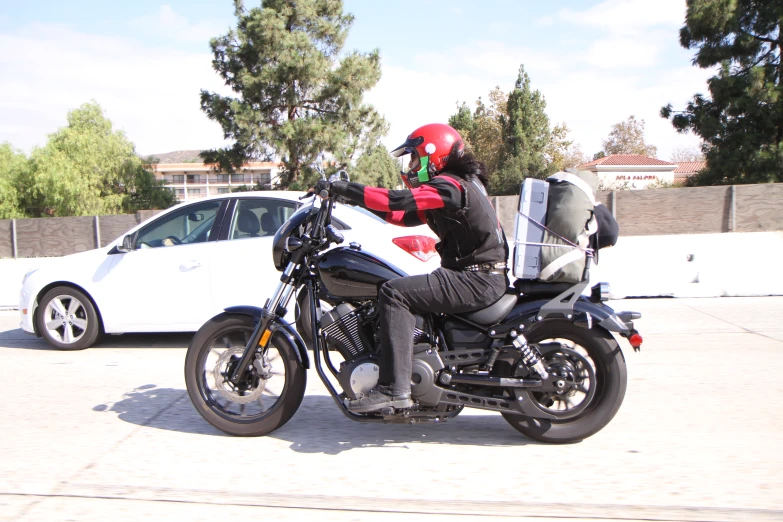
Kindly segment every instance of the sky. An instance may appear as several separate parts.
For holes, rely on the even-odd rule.
[[[551,124],[566,123],[570,138],[589,156],[600,150],[613,125],[632,116],[646,121],[646,141],[658,148],[658,158],[668,160],[674,149],[698,148],[698,136],[678,134],[658,113],[666,103],[681,109],[695,93],[708,93],[706,82],[713,72],[692,66],[694,51],[681,48],[678,35],[684,20],[685,0],[626,0],[541,2],[534,0],[398,0],[392,1],[344,0],[344,11],[355,15],[344,50],[366,52],[378,49],[382,60],[382,79],[365,97],[391,124],[383,143],[393,149],[416,127],[431,122],[446,122],[463,101],[472,106],[497,86],[507,93],[514,87],[520,65],[524,65],[533,86],[544,95]],[[131,3],[100,0],[31,0],[27,2],[0,0],[0,140],[26,152],[45,144],[47,135],[66,125],[67,112],[91,100],[98,101],[116,128],[124,131],[141,155],[225,146],[220,127],[200,110],[200,90],[230,93],[212,69],[209,39],[226,33],[235,23],[232,0],[135,0]],[[244,0],[247,8],[260,5],[260,0]]]

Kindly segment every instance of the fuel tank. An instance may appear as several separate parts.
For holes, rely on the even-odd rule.
[[[388,280],[406,276],[403,271],[389,264],[372,254],[350,247],[338,247],[323,254],[318,263],[317,267],[323,286],[330,297],[334,298],[352,300],[360,300],[377,299],[380,286]]]

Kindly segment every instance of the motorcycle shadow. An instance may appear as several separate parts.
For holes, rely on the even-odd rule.
[[[320,395],[306,395],[298,411],[288,423],[266,437],[289,442],[291,450],[301,453],[320,453],[334,455],[348,450],[373,447],[405,448],[407,444],[442,444],[476,446],[520,446],[538,443],[521,435],[507,424],[498,413],[470,411],[444,423],[392,424],[355,422],[345,417],[338,409],[331,397]],[[150,428],[213,436],[228,436],[208,424],[193,407],[184,389],[159,388],[149,383],[125,394],[124,399],[112,404],[99,404],[92,409],[97,412],[114,412],[123,421]]]

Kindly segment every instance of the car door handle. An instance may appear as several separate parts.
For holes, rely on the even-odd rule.
[[[181,264],[179,268],[181,272],[182,271],[189,271],[198,268],[202,266],[200,262],[194,260],[190,260]]]

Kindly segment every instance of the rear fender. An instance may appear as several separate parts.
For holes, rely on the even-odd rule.
[[[306,369],[310,368],[309,356],[307,350],[306,345],[300,335],[292,325],[277,318],[271,322],[269,329],[285,342],[289,344],[295,354],[300,365]],[[223,309],[228,313],[246,315],[252,317],[255,323],[259,321],[264,312],[263,308],[251,306],[234,306]]]
[[[586,296],[580,296],[573,306],[573,317],[564,317],[578,323],[590,322],[598,325],[609,331],[625,336],[630,335],[634,323],[627,323],[620,319],[612,308],[602,303],[595,303]],[[538,299],[540,300],[518,302],[500,326],[495,328],[497,334],[506,333],[512,329],[523,329],[538,320],[538,314],[542,307],[551,301],[551,299]]]

